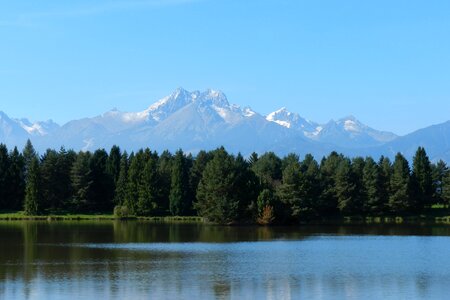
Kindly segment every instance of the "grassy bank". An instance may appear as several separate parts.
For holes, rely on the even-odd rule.
[[[203,222],[203,218],[194,216],[168,216],[160,217],[156,216],[152,217],[141,217],[131,216],[124,218],[117,217],[112,214],[69,214],[71,213],[40,215],[34,216],[30,216],[21,211],[17,212],[0,212],[0,220],[29,220],[52,221],[70,221],[77,220],[81,221],[86,220],[96,220],[100,221],[121,220],[140,220],[160,222],[194,222],[199,223]]]

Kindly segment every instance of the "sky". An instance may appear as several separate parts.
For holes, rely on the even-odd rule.
[[[0,109],[12,117],[25,117],[35,120],[52,119],[61,124],[73,119],[98,115],[113,108],[125,111],[140,111],[179,87],[191,90],[219,89],[225,93],[231,103],[250,107],[264,115],[282,107],[320,123],[352,115],[373,128],[405,134],[420,128],[450,120],[450,1],[380,0],[376,1],[344,0],[292,0],[146,0],[10,1],[0,0]]]

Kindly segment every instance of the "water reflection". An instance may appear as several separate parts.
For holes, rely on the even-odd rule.
[[[1,222],[0,227],[0,299],[47,299],[78,298],[89,299],[101,297],[111,299],[177,299],[295,299],[299,298],[316,299],[343,298],[352,299],[445,298],[450,291],[448,284],[450,277],[450,228],[443,226],[418,227],[412,226],[304,226],[296,228],[288,227],[227,227],[192,224],[158,224],[142,222]]]

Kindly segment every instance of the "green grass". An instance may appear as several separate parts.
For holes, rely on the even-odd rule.
[[[27,215],[22,211],[16,212],[0,212],[0,220],[40,220],[55,221],[78,220],[119,220],[122,219],[117,217],[112,214],[79,214],[63,213],[59,213],[44,215],[31,216]],[[203,222],[203,218],[196,216],[181,216],[141,217],[131,216],[123,219],[133,219],[160,222],[197,222],[195,223]]]

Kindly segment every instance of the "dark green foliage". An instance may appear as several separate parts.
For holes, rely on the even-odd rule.
[[[227,153],[223,147],[214,151],[212,160],[207,163],[198,187],[197,194],[197,202],[194,204],[200,216],[204,217],[213,222],[224,224],[232,223],[239,219],[240,192],[236,188],[242,184],[238,181],[238,177],[236,173],[235,162],[235,158]]]
[[[114,183],[113,179],[107,170],[107,166],[108,154],[104,149],[100,149],[95,151],[92,156],[89,163],[90,175],[91,181],[89,192],[92,201],[89,201],[91,211],[92,210],[96,210],[102,212],[108,211],[112,211],[113,207],[112,199],[114,190]]]
[[[122,157],[120,149],[118,146],[113,146],[110,151],[107,161],[107,172],[112,179],[115,185],[116,185],[119,177],[121,160]]]
[[[450,205],[450,172],[448,172],[443,176],[442,187],[442,193],[441,191],[442,202],[447,205]]]
[[[429,207],[433,202],[433,184],[432,171],[430,161],[423,147],[419,147],[413,159],[413,166],[412,177],[415,181],[413,183],[418,192],[411,196],[415,197],[416,209],[419,210],[425,207]]]
[[[403,213],[414,208],[414,204],[410,196],[411,185],[410,182],[410,170],[408,162],[403,156],[402,154],[398,153],[395,158],[392,168],[393,170],[390,183],[390,190],[392,191],[389,198],[389,207],[392,212],[399,212]]]
[[[381,173],[379,165],[375,162],[372,158],[368,157],[365,162],[362,177],[363,188],[362,189],[363,203],[365,203],[365,211],[371,214],[379,214],[383,212],[387,203],[382,191],[383,187],[383,182]]]
[[[172,215],[179,215],[179,216],[188,214],[192,205],[192,199],[190,198],[189,187],[189,180],[188,173],[189,175],[188,163],[187,159],[183,154],[182,150],[178,150],[175,155],[173,159],[172,168],[170,194],[169,199],[170,207],[170,211]]]
[[[91,192],[93,180],[92,175],[90,168],[91,152],[80,152],[77,157],[72,167],[71,172],[71,177],[73,196],[72,194],[71,208],[73,211],[80,212],[85,212],[94,209],[94,205],[95,199],[92,198],[92,192]]]
[[[36,157],[32,157],[29,165],[27,178],[25,195],[24,210],[27,215],[36,215],[41,212],[41,204],[42,196],[40,188],[41,186],[41,178],[39,161]]]
[[[3,144],[0,144],[0,207],[8,207],[9,205],[10,198],[8,193],[9,189],[10,182],[9,173],[10,165],[10,161],[7,147]]]
[[[114,199],[114,203],[117,205],[121,206],[125,205],[126,201],[127,194],[128,176],[129,163],[128,159],[128,155],[125,151],[121,157],[119,171],[119,175],[116,183]]]
[[[304,192],[301,187],[302,187],[303,175],[301,171],[300,163],[296,160],[291,160],[289,164],[285,168],[283,172],[282,179],[282,184],[278,187],[277,191],[277,195],[280,200],[284,205],[285,209],[285,218],[295,220],[299,220],[301,212],[303,206],[304,196]]]
[[[25,194],[25,164],[23,156],[16,147],[15,147],[10,154],[10,158],[9,175],[9,182],[8,199],[9,197],[7,208],[13,210],[19,210],[23,207],[23,203]]]
[[[322,159],[320,164],[309,154],[301,162],[295,153],[281,158],[270,152],[259,157],[254,153],[247,159],[240,155],[229,155],[223,147],[213,151],[200,151],[196,157],[187,156],[180,150],[173,155],[166,150],[160,156],[147,148],[129,156],[121,153],[119,147],[113,146],[109,154],[104,150],[77,153],[61,148],[59,152],[48,149],[40,160],[29,140],[22,154],[16,148],[9,152],[6,146],[0,144],[0,210],[17,210],[23,207],[28,214],[71,212],[109,212],[115,207],[118,215],[127,216],[136,215],[143,216],[182,215],[197,214],[217,223],[254,222],[265,225],[272,223],[297,222],[315,218],[360,215],[380,215],[388,212],[396,215],[425,213],[435,204],[450,204],[450,175],[446,164],[441,161],[431,165],[423,147],[417,150],[411,170],[408,161],[399,153],[392,165],[388,158],[381,157],[377,164],[371,157],[364,159],[358,157],[351,160],[335,152]]]
[[[340,161],[340,162],[336,172],[335,183],[335,187],[336,195],[338,203],[338,207],[341,212],[348,214],[354,214],[361,211],[362,206],[357,195],[356,175],[352,169],[352,165],[350,159],[344,159]]]
[[[258,178],[262,186],[267,187],[273,189],[281,183],[282,173],[282,163],[281,159],[272,152],[269,152],[264,154],[252,165],[252,169]]]
[[[443,186],[443,182],[446,175],[448,174],[449,170],[445,162],[441,160],[436,163],[437,164],[432,164],[431,168],[432,168],[433,193],[433,195],[434,202],[441,204],[444,203],[442,196]]]

